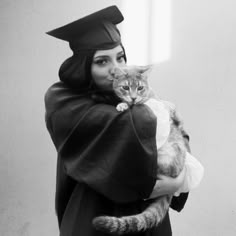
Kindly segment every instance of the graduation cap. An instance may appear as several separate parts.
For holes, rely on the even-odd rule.
[[[111,6],[106,8],[86,16],[68,24],[48,32],[46,33],[59,39],[64,40],[69,42],[71,48],[74,53],[81,50],[96,49],[96,50],[103,49],[109,49],[114,47],[120,44],[121,40],[119,31],[115,25],[122,22],[124,18],[122,14],[116,6]]]

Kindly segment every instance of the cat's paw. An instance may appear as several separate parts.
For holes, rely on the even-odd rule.
[[[120,112],[124,111],[128,109],[128,104],[123,102],[124,103],[119,103],[116,107],[117,111],[121,111]]]

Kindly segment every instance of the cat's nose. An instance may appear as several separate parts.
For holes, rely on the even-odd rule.
[[[132,97],[131,100],[132,98],[132,103],[135,104],[136,98],[137,97]]]

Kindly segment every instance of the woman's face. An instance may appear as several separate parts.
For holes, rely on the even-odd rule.
[[[126,64],[125,59],[125,55],[122,47],[120,45],[112,49],[104,50],[100,50],[96,51],[94,55],[93,60],[91,67],[91,74],[94,81],[98,88],[105,90],[112,90],[112,83],[113,77],[112,72],[114,67],[121,67],[125,65]]]

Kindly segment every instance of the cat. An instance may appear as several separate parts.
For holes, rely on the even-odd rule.
[[[156,97],[154,93],[149,86],[148,81],[148,76],[150,71],[150,67],[126,67],[121,69],[117,67],[114,71],[113,89],[116,95],[123,101],[117,105],[116,109],[121,112],[127,109],[131,106],[146,103],[151,100],[151,99],[160,103],[162,109],[168,113],[169,132],[164,142],[158,150],[158,157],[157,162],[158,170],[158,174],[166,175],[174,178],[177,177],[182,170],[184,166],[186,154],[188,150],[187,144],[183,137],[183,123],[176,111],[175,106],[171,103],[166,101],[162,101]],[[150,205],[145,210],[139,214],[120,217],[106,216],[98,216],[93,219],[93,224],[96,229],[107,233],[123,235],[121,234],[140,232],[158,226],[162,221],[168,211],[172,197],[171,195],[165,195],[157,198],[151,201]]]

